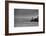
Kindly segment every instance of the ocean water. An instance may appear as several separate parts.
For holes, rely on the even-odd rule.
[[[15,18],[14,21],[14,27],[27,27],[38,26],[38,22],[30,22],[31,18]]]

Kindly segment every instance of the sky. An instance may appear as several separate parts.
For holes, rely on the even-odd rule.
[[[14,16],[20,18],[28,18],[31,17],[29,18],[34,17],[38,16],[38,9],[14,9]]]

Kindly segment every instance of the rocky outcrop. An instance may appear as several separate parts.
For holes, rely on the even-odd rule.
[[[38,22],[38,18],[39,17],[35,18],[29,21],[32,22]]]

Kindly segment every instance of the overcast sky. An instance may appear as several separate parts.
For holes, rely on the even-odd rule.
[[[14,16],[18,17],[18,18],[22,17],[20,18],[26,17],[30,17],[34,16],[32,17],[38,16],[38,9],[14,9]]]

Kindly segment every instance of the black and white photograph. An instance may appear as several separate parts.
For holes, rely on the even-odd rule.
[[[27,27],[38,26],[39,24],[38,25],[39,21],[38,23],[39,18],[38,20],[39,16],[38,13],[38,9],[14,9],[14,27]]]

